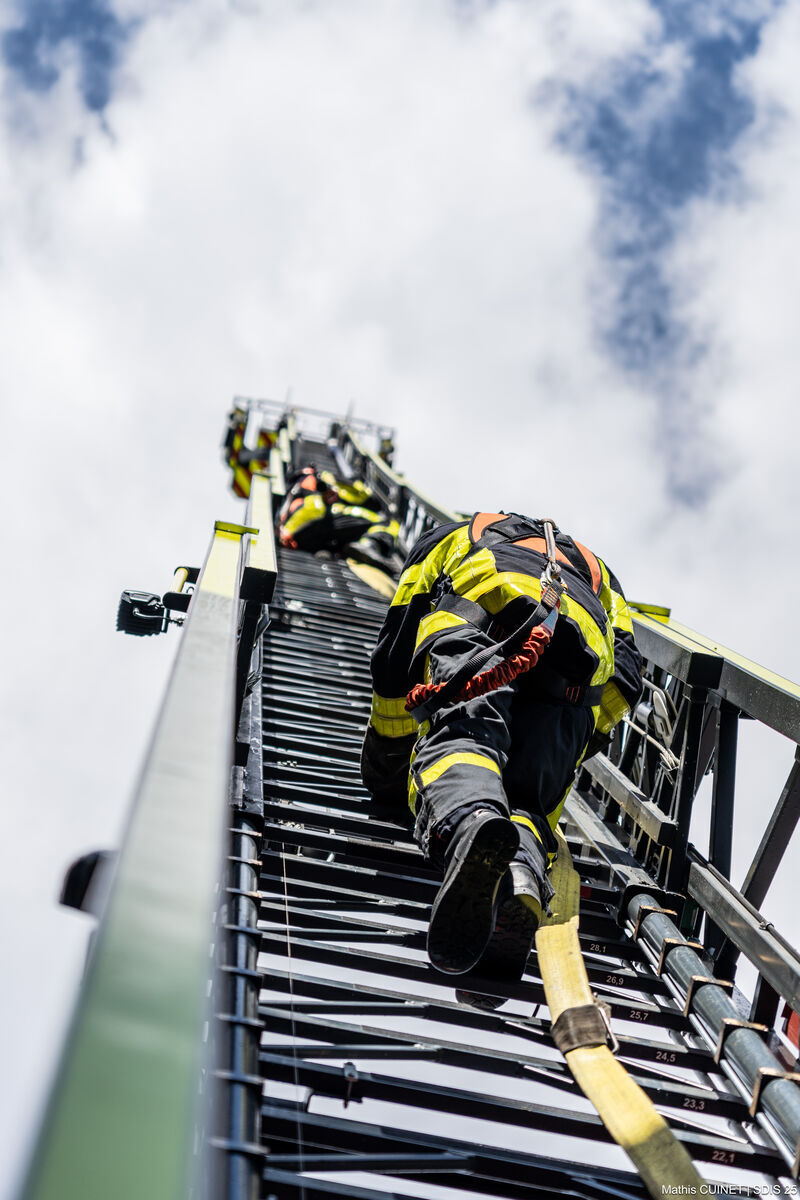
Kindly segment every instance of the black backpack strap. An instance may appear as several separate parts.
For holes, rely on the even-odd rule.
[[[535,671],[531,673],[529,685],[535,695],[540,695],[542,699],[564,705],[578,707],[594,707],[600,703],[605,684],[592,685],[575,683],[567,679],[545,662],[540,662]]]
[[[558,594],[552,588],[548,588],[539,604],[520,626],[498,644],[493,643],[474,652],[446,682],[440,690],[423,703],[408,711],[419,722],[430,718],[431,713],[449,703],[462,690],[466,683],[480,672],[494,656],[503,659],[517,652],[535,627],[546,624],[552,633],[557,616]]]
[[[477,628],[487,632],[495,618],[478,604],[452,592],[446,592],[436,601],[435,610],[450,612],[464,619]]]

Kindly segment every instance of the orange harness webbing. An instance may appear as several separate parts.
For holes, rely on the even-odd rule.
[[[460,691],[450,698],[451,703],[472,699],[486,694],[510,683],[520,675],[532,669],[537,664],[542,653],[551,640],[552,630],[543,625],[539,625],[532,629],[520,651],[466,682]],[[416,684],[407,695],[405,709],[410,712],[426,703],[445,688],[447,681],[436,684]]]

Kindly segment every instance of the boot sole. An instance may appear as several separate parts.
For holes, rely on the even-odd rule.
[[[518,897],[498,905],[495,927],[488,944],[474,970],[477,975],[495,981],[500,985],[521,980],[525,970],[539,923],[537,916]],[[457,1000],[483,1011],[494,1011],[506,1003],[507,998],[502,995],[485,993],[475,990],[462,990],[457,992]]]
[[[539,922],[534,912],[516,897],[505,902],[498,907],[495,927],[487,947],[478,964],[480,973],[499,980],[509,981],[521,979],[525,969]]]
[[[437,970],[450,974],[461,974],[473,969],[486,948],[494,926],[494,903],[500,881],[519,845],[519,834],[509,819],[499,816],[478,826],[472,840],[456,856],[459,863],[442,885],[433,906],[427,944],[430,961]]]

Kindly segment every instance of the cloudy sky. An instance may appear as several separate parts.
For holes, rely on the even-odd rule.
[[[201,561],[215,518],[238,518],[217,448],[233,393],[297,401],[396,424],[399,469],[449,506],[545,510],[608,558],[632,597],[669,604],[678,618],[798,680],[796,398],[800,351],[795,329],[800,286],[800,88],[795,74],[800,5],[759,0],[336,0],[6,0],[0,7],[0,307],[6,584],[3,590],[5,897],[81,941],[83,918],[52,909],[65,863],[87,847],[115,844],[178,636],[144,642],[114,633],[116,601],[123,586],[165,591],[176,563]],[[739,805],[763,824],[791,761],[791,746],[760,746],[765,781],[752,771]],[[752,828],[737,849],[740,879],[752,847]]]

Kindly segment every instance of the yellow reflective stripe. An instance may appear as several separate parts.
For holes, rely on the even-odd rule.
[[[417,733],[418,724],[405,709],[405,697],[388,699],[373,692],[370,722],[379,734],[389,737],[399,737]]]
[[[541,836],[533,823],[530,819],[518,814],[511,814],[511,821],[523,825],[531,830],[541,845],[542,842]]]
[[[329,470],[323,470],[318,478],[329,487],[335,489],[339,498],[345,503],[359,505],[372,496],[372,490],[366,484],[359,480],[354,480],[348,483],[337,479],[335,475]]]
[[[362,505],[365,500],[369,499],[371,494],[368,488],[349,485],[335,484],[340,500],[345,503],[356,505]]]
[[[603,733],[608,733],[622,718],[628,712],[630,707],[617,686],[613,681],[609,681],[604,687],[600,704],[595,711],[596,717],[596,727]]]
[[[421,773],[420,777],[422,785],[426,787],[437,780],[450,768],[457,765],[464,765],[481,767],[500,775],[500,768],[494,760],[486,756],[471,752],[456,752],[446,756]]]
[[[376,515],[374,511],[359,506],[336,502],[331,505],[331,511],[337,515],[346,515],[366,520],[371,522],[375,520]]]
[[[386,523],[379,523],[371,526],[367,532],[369,534],[380,532],[388,532],[392,537],[396,537],[399,533],[400,526],[396,520],[391,520]]]
[[[406,606],[416,594],[428,592],[441,572],[446,571],[449,561],[463,555],[471,545],[468,534],[468,526],[464,525],[453,531],[439,542],[422,562],[410,566],[401,576],[392,606]]]
[[[420,581],[425,565],[424,561],[413,565],[406,569],[401,576],[392,602],[392,606],[402,607],[407,606],[413,595],[423,590],[420,586]]]
[[[490,551],[483,551],[470,557],[465,565],[468,569],[473,563],[472,580],[468,578],[470,572],[460,573],[457,568],[451,576],[456,593],[478,603],[494,616],[512,601],[522,596],[530,598],[538,602],[541,598],[541,583],[537,577],[514,572],[495,572],[494,557]],[[591,686],[606,682],[613,672],[614,658],[613,631],[609,623],[605,634],[585,609],[566,593],[561,597],[560,616],[575,622],[588,647],[598,659],[598,664],[589,682]],[[492,561],[483,558],[484,554]]]
[[[372,702],[372,711],[386,718],[399,717],[407,715],[405,708],[405,697],[389,698],[383,697],[373,691]]]
[[[601,572],[602,583],[599,597],[611,620],[612,625],[617,629],[625,632],[632,633],[633,629],[631,614],[628,605],[623,596],[611,587],[608,569],[602,561],[598,559]]]
[[[419,622],[415,646],[415,652],[427,638],[447,628],[462,626],[468,624],[465,618],[451,612],[440,610],[428,614]]]
[[[511,572],[497,572],[495,558],[490,549],[485,549],[476,552],[455,566],[450,575],[455,593],[477,602],[494,616],[512,600],[521,595],[531,596],[538,601],[541,596],[541,585],[538,579],[528,575]]]
[[[565,1057],[573,1077],[595,1108],[613,1139],[627,1152],[653,1196],[660,1196],[670,1187],[686,1194],[701,1194],[703,1183],[689,1156],[641,1088],[634,1082],[607,1046],[572,1049]],[[594,1003],[579,943],[579,909],[580,879],[573,866],[565,839],[558,830],[559,852],[551,877],[556,890],[550,906],[550,915],[544,915],[536,934],[538,964],[552,1023],[567,1009]]]
[[[614,665],[614,639],[612,625],[608,623],[605,635],[587,612],[578,604],[565,595],[561,600],[560,616],[573,620],[577,624],[588,647],[598,658],[598,664],[589,681],[589,686],[594,686],[605,682],[613,675]]]
[[[613,603],[611,614],[611,618],[612,624],[615,628],[628,633],[633,633],[633,624],[630,610],[623,596],[612,590]]]
[[[307,525],[324,517],[326,509],[325,503],[320,495],[313,493],[304,499],[302,505],[291,514],[284,523],[283,529],[287,535],[292,536],[298,531]]]
[[[417,732],[417,722],[407,713],[404,718],[385,718],[373,713],[369,721],[377,733],[385,737],[394,738],[404,737]]]

